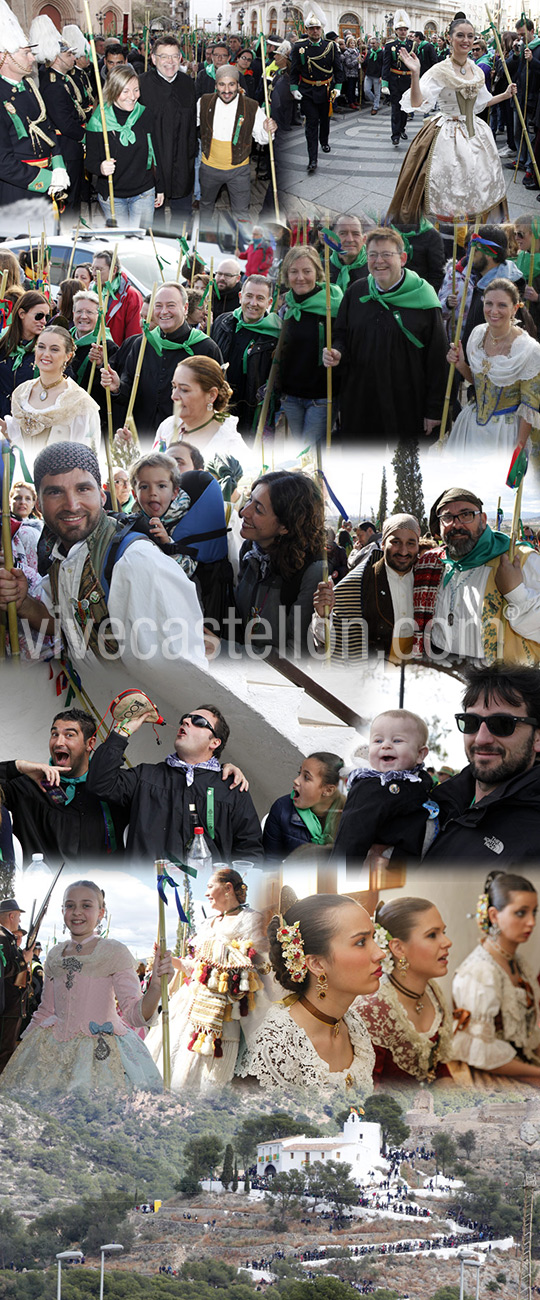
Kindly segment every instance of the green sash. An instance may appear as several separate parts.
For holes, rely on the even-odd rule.
[[[385,293],[379,290],[372,274],[368,275],[368,294],[358,299],[362,304],[372,300],[378,302],[388,310],[394,309],[392,313],[400,329],[409,340],[418,348],[425,346],[404,326],[400,313],[400,308],[407,308],[419,310],[425,310],[441,306],[438,297],[432,286],[412,271],[405,271],[404,278],[400,285]]]
[[[256,322],[245,322],[242,315],[242,307],[233,310],[232,314],[236,321],[235,333],[242,329],[246,329],[252,332],[278,339],[282,328],[282,321],[275,313],[271,312],[262,317],[260,321]],[[244,349],[242,364],[243,373],[247,374],[247,368],[248,356],[251,345],[251,340]]]
[[[470,554],[455,560],[448,557],[441,557],[446,570],[443,577],[443,587],[447,585],[454,573],[471,569],[488,563],[492,559],[508,551],[510,542],[509,536],[500,532],[492,530],[488,524]]]
[[[116,116],[114,105],[104,104],[104,111],[105,123],[109,132],[115,132],[119,136],[121,144],[125,147],[136,142],[136,135],[132,128],[145,111],[145,106],[138,101],[133,108],[124,124],[120,124]],[[97,107],[87,125],[87,131],[102,133],[101,111]]]
[[[512,259],[522,274],[524,278],[528,281],[531,253],[526,251],[522,250]],[[540,274],[540,253],[534,253],[534,262],[533,279],[536,279]]]
[[[320,820],[316,814],[310,809],[302,809],[296,808],[296,811],[308,830],[312,842],[321,845],[325,843],[325,837],[323,828]],[[294,790],[289,797],[294,801]]]
[[[142,329],[147,341],[152,347],[158,356],[161,357],[164,351],[182,350],[186,352],[190,355],[193,355],[193,347],[201,341],[208,339],[208,335],[197,329],[191,329],[187,339],[183,342],[174,341],[162,336],[159,326],[152,329],[148,326],[147,322],[143,322]]]
[[[77,348],[81,348],[88,345],[90,347],[99,341],[101,333],[101,323],[99,318],[93,331],[81,337],[77,337],[75,331],[75,326],[70,331],[74,342]],[[89,355],[87,354],[77,372],[76,377],[76,383],[81,384],[82,378],[89,363]],[[106,340],[112,342],[112,336],[107,328],[106,331]]]
[[[289,289],[285,297],[286,308],[284,316],[285,321],[292,319],[300,321],[302,313],[312,314],[322,316],[326,316],[326,290],[324,286],[316,290],[301,302],[297,302],[294,296],[293,291]],[[336,317],[343,295],[342,290],[333,283],[330,287],[330,305],[332,318]]]
[[[335,266],[339,267],[339,272],[336,283],[344,294],[349,285],[351,272],[367,264],[367,253],[364,245],[352,263],[343,263],[337,250],[332,251],[330,258],[330,262]]]

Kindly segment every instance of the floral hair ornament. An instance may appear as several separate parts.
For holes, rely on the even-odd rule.
[[[294,982],[303,982],[308,968],[305,957],[302,937],[300,931],[300,923],[296,921],[290,925],[286,923],[284,917],[280,914],[279,920],[280,924],[276,933],[276,937],[282,949],[284,964]]]
[[[388,975],[394,970],[394,959],[389,946],[389,942],[392,937],[390,933],[373,916],[371,919],[374,925],[374,932],[373,937],[375,942],[380,948],[384,950],[385,955],[381,962],[381,966],[384,973]]]
[[[480,930],[487,934],[489,930],[490,926],[488,911],[490,904],[488,893],[483,893],[478,897],[476,912],[476,920]]]

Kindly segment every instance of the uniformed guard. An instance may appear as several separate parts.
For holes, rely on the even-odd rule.
[[[407,114],[402,111],[400,105],[401,98],[411,85],[411,77],[409,72],[400,61],[399,52],[400,48],[412,49],[413,41],[406,38],[410,27],[410,18],[404,10],[397,10],[394,15],[395,37],[384,45],[382,72],[382,87],[388,91],[391,103],[391,142],[397,147],[401,140],[407,140],[406,126],[407,122]]]
[[[70,76],[80,91],[86,122],[92,116],[97,98],[96,92],[91,74],[90,49],[87,40],[80,28],[75,24],[68,24],[62,30],[62,38],[65,44],[75,55],[75,64]]]
[[[25,1013],[30,983],[29,965],[33,955],[33,949],[22,951],[17,944],[16,933],[19,928],[22,910],[14,898],[0,900],[0,1074],[3,1071],[18,1043]]]
[[[60,196],[68,191],[69,179],[61,152],[60,142],[50,121],[41,94],[30,75],[34,66],[34,53],[17,19],[4,0],[0,0],[0,207],[26,199],[35,199],[37,195]]]
[[[30,39],[37,43],[36,56],[40,65],[39,86],[50,118],[60,139],[62,152],[70,179],[70,186],[66,208],[78,216],[79,212],[84,162],[84,138],[86,118],[81,91],[72,75],[77,53],[66,45],[49,17],[41,15],[31,23]]]
[[[305,116],[305,131],[308,149],[308,174],[313,174],[317,168],[319,139],[323,152],[330,153],[329,136],[329,121],[333,99],[340,93],[343,74],[337,43],[323,36],[321,20],[311,11],[305,22],[306,36],[294,44],[291,54],[291,65],[290,80],[291,92],[296,99],[301,101],[301,110]]]

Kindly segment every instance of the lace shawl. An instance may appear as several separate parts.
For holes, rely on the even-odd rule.
[[[250,1047],[238,1062],[236,1072],[242,1077],[255,1077],[262,1086],[269,1089],[290,1088],[315,1090],[321,1095],[331,1095],[339,1088],[354,1087],[367,1094],[372,1091],[375,1056],[365,1024],[357,1011],[350,1008],[344,1016],[354,1054],[351,1066],[339,1072],[331,1072],[328,1064],[320,1058],[306,1032],[296,1024],[282,1003],[271,1007]]]
[[[471,1066],[490,1070],[513,1059],[518,1052],[527,1060],[533,1060],[540,1044],[540,1031],[538,1027],[538,1007],[536,997],[534,1006],[526,1008],[527,996],[525,989],[515,986],[506,971],[497,963],[484,946],[478,945],[455,972],[453,983],[454,999],[457,1009],[470,1012],[467,1022],[462,1019],[454,1040],[454,1058],[467,1061]],[[534,980],[520,957],[519,964],[523,976],[535,994]]]
[[[398,997],[397,992],[386,976],[383,976],[378,992],[357,1000],[353,1007],[361,1014],[373,1043],[389,1050],[396,1065],[402,1070],[420,1081],[429,1081],[435,1078],[437,1065],[452,1058],[452,1021],[440,990],[434,981],[428,982],[425,992],[433,1006],[435,1013],[434,1019],[428,1031],[419,1031],[410,1018]]]

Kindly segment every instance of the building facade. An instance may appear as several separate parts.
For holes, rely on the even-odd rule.
[[[299,1136],[261,1144],[257,1147],[257,1171],[263,1177],[294,1170],[303,1172],[309,1164],[330,1160],[351,1165],[351,1175],[357,1184],[362,1184],[367,1181],[374,1164],[381,1161],[381,1133],[379,1124],[363,1122],[356,1110],[352,1109],[340,1135],[328,1139]]]
[[[85,32],[86,23],[83,0],[55,0],[49,3],[42,0],[12,0],[11,7],[26,33],[33,19],[40,15],[48,15],[60,31],[66,24],[76,24]],[[122,36],[124,15],[128,17],[128,31],[131,31],[131,0],[106,0],[101,6],[98,0],[89,0],[89,5],[94,35]]]
[[[335,31],[341,36],[347,31],[358,37],[378,34],[385,38],[393,33],[393,11],[371,0],[364,0],[354,8],[342,7],[334,0],[324,4],[324,13],[326,17],[325,30]],[[273,0],[263,0],[262,7],[263,28],[267,35],[296,40],[304,33],[302,7],[287,3],[277,3]],[[445,0],[435,6],[431,0],[415,0],[415,4],[406,6],[412,29],[434,36],[442,34],[454,17],[455,6]],[[249,40],[256,36],[259,29],[258,6],[237,0],[229,0],[225,14],[225,21],[231,32],[242,32]]]

